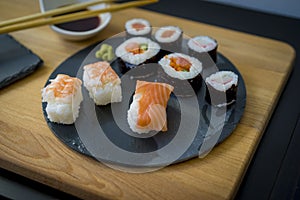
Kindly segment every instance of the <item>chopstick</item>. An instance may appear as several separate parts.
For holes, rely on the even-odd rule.
[[[34,14],[33,18],[38,20],[29,21],[32,20],[32,15],[30,16],[23,17],[23,19],[14,19],[18,22],[8,22],[9,25],[3,26],[7,21],[0,24],[0,34],[26,29],[40,26],[45,25],[57,24],[72,21],[91,17],[96,16],[102,13],[109,12],[113,12],[129,8],[136,7],[158,2],[158,0],[139,0],[118,4],[113,4],[108,7],[102,9],[96,10],[90,10],[62,15],[53,17],[49,17],[44,19],[39,19],[44,17],[44,13]],[[51,13],[45,15],[51,16],[56,15],[59,11],[59,14],[71,12],[68,7],[70,6],[63,7],[58,9],[60,10],[58,11],[51,10],[56,14]],[[86,6],[85,7],[75,8],[78,10],[88,7]],[[105,0],[108,2],[112,2],[113,1]],[[100,0],[101,4],[104,0]]]
[[[82,9],[86,9],[89,5],[90,6],[102,3],[110,3],[116,1],[114,0],[96,0],[92,1],[84,2],[82,3],[72,4],[61,7],[51,10],[42,13],[38,13],[14,19],[3,21],[5,22],[0,22],[0,27],[6,26],[14,24],[32,20],[48,17],[54,16],[55,15],[59,15],[71,12],[77,11]]]

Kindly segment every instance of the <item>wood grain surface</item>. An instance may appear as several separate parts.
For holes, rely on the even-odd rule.
[[[73,42],[62,39],[47,26],[11,33],[16,39],[41,57],[44,61],[44,65],[31,75],[5,88],[0,91],[0,167],[4,168],[55,188],[82,198],[91,199],[103,198],[108,199],[232,199],[236,192],[258,144],[278,99],[291,71],[295,53],[291,47],[285,43],[187,20],[138,9],[130,9],[114,13],[111,22],[108,27],[94,38],[79,42]],[[183,163],[170,166],[154,172],[143,174],[132,174],[114,170],[92,159],[71,150],[57,139],[47,126],[42,113],[41,102],[41,89],[52,72],[60,63],[79,50],[91,44],[123,31],[125,21],[134,17],[143,17],[149,20],[153,26],[176,25],[182,28],[187,35],[209,35],[217,39],[219,43],[219,51],[236,65],[244,78],[247,90],[247,101],[245,113],[233,134],[204,158],[196,158]],[[12,18],[34,13],[39,11],[38,1],[10,0],[12,1],[0,1],[0,20]]]

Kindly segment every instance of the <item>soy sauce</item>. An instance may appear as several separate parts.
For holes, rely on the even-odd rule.
[[[101,21],[99,17],[97,15],[96,17],[92,17],[78,20],[67,22],[59,24],[56,24],[54,25],[62,29],[69,31],[81,32],[88,31],[94,29],[100,25]],[[85,11],[88,9],[84,9],[82,10],[76,11],[76,12]],[[65,14],[70,14],[75,12],[69,12],[71,13],[67,13]]]

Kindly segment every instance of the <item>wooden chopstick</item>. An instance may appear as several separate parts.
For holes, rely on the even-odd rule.
[[[117,11],[129,8],[141,6],[149,4],[158,2],[158,0],[139,0],[135,1],[118,4],[109,5],[109,7],[97,10],[90,10],[79,12],[68,14],[42,19],[40,19],[32,21],[23,21],[23,22],[10,25],[2,27],[0,27],[0,34],[26,29],[40,26],[45,25],[57,24],[85,18],[87,18],[99,15],[100,13],[111,12]]]
[[[26,16],[13,19],[4,21],[5,22],[0,22],[0,27],[19,23],[32,20],[48,17],[50,17],[56,15],[60,15],[76,11],[83,9],[85,9],[90,6],[102,3],[108,3],[115,2],[115,0],[93,0],[95,1],[91,1],[80,3],[72,4],[68,5],[58,8],[47,11],[42,13],[38,13]]]

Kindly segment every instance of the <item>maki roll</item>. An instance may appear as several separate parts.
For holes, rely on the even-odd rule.
[[[67,75],[63,74],[58,74],[55,79],[50,80],[51,83],[42,89],[42,102],[47,102],[46,111],[48,119],[53,122],[64,124],[70,124],[74,123],[79,114],[80,103],[81,103],[83,99],[82,95],[81,88],[82,83],[80,79],[71,77]]]
[[[160,50],[160,45],[155,42],[147,38],[143,37],[134,37],[125,41],[120,45],[117,47],[115,52],[116,56],[120,58],[123,62],[119,63],[121,67],[123,72],[125,72],[134,67],[148,62],[156,62],[155,57],[158,53]]]
[[[106,105],[110,103],[119,102],[122,100],[121,85],[121,81],[117,74],[116,73],[111,67],[109,63],[105,61],[102,61],[90,64],[84,66],[83,79],[84,85],[89,92],[89,96],[93,99],[96,105]]]
[[[217,50],[218,44],[216,40],[210,37],[206,36],[197,36],[188,40],[188,46],[189,54],[201,60],[205,60],[206,54],[207,52],[209,55],[215,63],[217,60]]]
[[[138,79],[136,86],[135,93],[133,97],[133,101],[130,106],[127,117],[130,128],[135,132],[140,134],[149,132],[153,130],[158,131],[167,131],[167,116],[166,111],[167,103],[170,97],[170,95],[174,88],[170,85],[165,83],[153,82],[139,81]]]
[[[202,63],[197,59],[188,55],[180,53],[170,53],[172,54],[165,55],[159,62],[159,63],[164,71],[168,76],[172,78],[170,81],[175,83],[171,85],[177,84],[176,85],[175,89],[180,91],[176,92],[177,93],[181,94],[179,93],[185,92],[187,88],[185,84],[190,84],[194,89],[198,89],[201,87],[202,83],[202,78],[201,74],[202,70]]]
[[[238,75],[231,71],[219,71],[215,73],[206,78],[205,81],[207,87],[206,96],[206,100],[211,104],[218,107],[226,106],[232,104],[236,99],[237,90],[238,84]]]
[[[152,29],[150,24],[147,20],[139,18],[136,18],[129,20],[125,23],[125,28],[127,40],[128,39],[132,37],[134,37],[141,36],[151,38],[151,33]]]
[[[160,44],[161,48],[161,49],[173,52],[179,52],[181,49],[182,40],[183,32],[179,27],[175,26],[166,26],[159,28],[155,33],[155,40]]]

